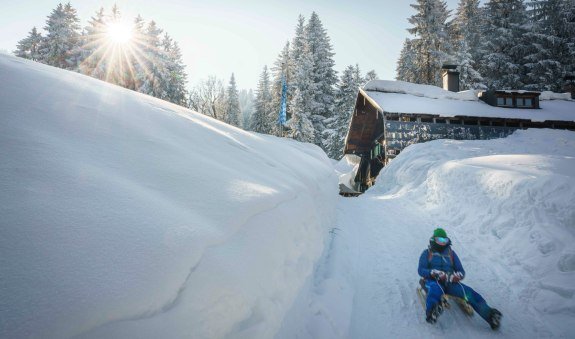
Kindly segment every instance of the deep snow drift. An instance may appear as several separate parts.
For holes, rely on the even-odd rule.
[[[337,210],[337,223],[333,226],[332,240],[312,281],[302,293],[283,325],[279,338],[466,338],[489,337],[526,338],[572,338],[575,325],[575,172],[575,133],[561,130],[528,130],[516,132],[507,138],[484,141],[464,141],[440,140],[409,146],[382,171],[375,186],[358,198],[341,198]],[[433,230],[437,226],[445,227],[467,272],[465,282],[482,294],[490,305],[501,310],[504,315],[501,330],[495,335],[478,315],[468,319],[456,307],[444,313],[435,326],[424,321],[424,313],[415,293],[418,279],[417,270],[419,256],[426,247]]]
[[[323,248],[337,195],[337,179],[327,156],[315,146],[242,131],[175,105],[70,72],[4,55],[0,57],[0,338],[65,338],[74,336],[104,338],[217,338],[226,337],[269,338],[275,334],[301,285],[307,280]]]

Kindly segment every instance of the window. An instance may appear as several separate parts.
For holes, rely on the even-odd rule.
[[[517,98],[517,107],[533,107],[533,102],[532,98]]]
[[[497,97],[497,106],[509,107],[513,107],[513,98],[511,97]]]

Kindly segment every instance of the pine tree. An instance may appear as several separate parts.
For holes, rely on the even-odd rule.
[[[52,12],[48,17],[45,28],[47,34],[40,49],[41,58],[40,61],[50,65],[65,69],[73,70],[77,68],[80,59],[79,52],[79,20],[76,14],[76,10],[68,2],[65,6],[60,3]]]
[[[407,31],[416,37],[410,41],[410,48],[407,50],[413,50],[413,64],[415,68],[415,76],[413,80],[417,83],[427,84],[440,86],[442,82],[440,72],[443,62],[448,59],[451,49],[448,39],[448,35],[446,22],[450,13],[444,0],[417,0],[417,3],[410,5],[418,12],[407,20],[414,26]],[[398,66],[398,76],[400,70]]]
[[[412,46],[410,39],[406,38],[404,42],[402,50],[401,50],[396,69],[396,80],[404,81],[413,83],[417,83],[417,73],[418,71],[415,64],[415,52]]]
[[[297,140],[307,142],[316,142],[314,127],[311,121],[312,112],[318,112],[318,105],[315,101],[315,95],[317,91],[317,85],[313,80],[313,58],[310,45],[307,39],[307,30],[304,17],[300,15],[298,21],[296,28],[295,36],[292,43],[291,59],[293,63],[292,78],[291,84],[289,88],[290,96],[291,118],[287,123],[290,129],[288,136]]]
[[[16,56],[36,61],[40,60],[40,48],[42,41],[42,37],[41,33],[38,33],[36,27],[33,27],[28,36],[18,42],[17,49],[13,52]]]
[[[81,43],[81,62],[79,66],[79,70],[81,73],[98,79],[105,80],[107,67],[106,50],[107,35],[106,32],[106,16],[104,12],[104,8],[100,8],[92,18],[88,21],[88,25],[85,27],[80,39]]]
[[[457,10],[455,18],[451,24],[451,38],[454,50],[452,54],[452,61],[459,65],[460,77],[460,87],[462,90],[473,89],[485,89],[484,79],[477,69],[478,65],[477,61],[481,58],[480,48],[482,20],[482,13],[479,0],[460,0]]]
[[[227,123],[237,127],[241,127],[240,112],[239,94],[237,88],[235,78],[233,73],[232,73],[229,84],[226,94],[226,121]]]
[[[471,51],[467,44],[466,40],[463,39],[456,42],[455,51],[452,58],[459,67],[460,77],[459,75],[460,87],[461,90],[476,89],[486,89],[485,80],[475,68],[475,62],[472,56]]]
[[[310,93],[311,97],[309,116],[314,126],[315,144],[319,146],[323,145],[322,135],[326,124],[326,120],[333,116],[334,108],[333,104],[335,100],[334,89],[334,85],[337,81],[337,75],[334,69],[335,64],[330,39],[317,14],[313,12],[305,28],[305,36],[307,45],[311,58],[311,80],[314,85],[313,89]]]
[[[179,105],[186,106],[186,97],[187,93],[186,88],[186,83],[187,75],[185,72],[185,66],[182,60],[181,51],[177,42],[173,41],[166,32],[162,41],[162,52],[164,66],[163,68],[164,72],[161,81],[162,85],[164,89],[162,93],[162,99],[166,100]]]
[[[313,125],[312,116],[312,112],[317,111],[318,104],[314,101],[318,85],[313,80],[313,59],[309,45],[304,40],[303,49],[292,54],[299,55],[294,68],[293,81],[293,96],[291,101],[292,113],[292,118],[288,123],[291,130],[288,135],[297,140],[307,142],[316,142],[321,141],[321,138],[316,138],[315,133],[319,128]],[[320,115],[315,115],[316,119],[316,123],[321,123],[324,118]]]
[[[525,36],[529,42],[525,65],[527,74],[524,80],[526,89],[561,91],[563,87],[563,76],[570,71],[575,63],[575,54],[571,48],[575,42],[574,38],[575,22],[572,18],[575,13],[575,4],[565,0],[533,0],[528,3],[530,16],[532,22],[531,29]]]
[[[293,115],[288,124],[290,128],[288,136],[294,139],[299,141],[312,143],[316,141],[314,134],[315,132],[314,127],[307,114],[303,111],[297,109],[297,107],[305,106],[305,93],[298,88],[295,93],[293,101],[295,106]]]
[[[254,103],[255,99],[252,89],[246,90],[244,89],[239,92],[239,97],[240,109],[242,117],[242,125],[244,126],[244,130],[250,126],[251,117],[254,111]]]
[[[491,0],[485,4],[486,17],[484,31],[483,35],[488,38],[483,39],[482,49],[484,54],[481,61],[479,71],[485,78],[488,88],[497,89],[519,89],[523,87],[522,77],[524,61],[526,41],[523,39],[526,32],[525,26],[527,22],[526,8],[522,0]]]
[[[329,157],[335,159],[339,159],[343,156],[343,152],[345,144],[345,139],[349,127],[349,123],[354,110],[359,88],[365,80],[361,76],[358,65],[354,66],[350,65],[344,71],[340,78],[336,94],[336,114],[333,119],[332,123],[328,125],[329,129],[326,129],[325,142],[324,148]]]
[[[330,39],[317,14],[313,12],[305,29],[305,37],[311,54],[313,67],[312,68],[312,80],[316,85],[316,90],[314,94],[314,106],[311,115],[320,115],[327,118],[331,117],[333,114],[334,90],[333,86],[337,81],[337,75],[334,69],[335,63],[333,59],[334,54],[332,50]]]
[[[473,61],[479,60],[481,56],[480,50],[481,46],[481,31],[484,24],[483,21],[482,9],[480,6],[480,0],[460,0],[453,23],[454,39],[459,42],[464,40]],[[475,62],[473,62],[473,66],[475,66]]]
[[[148,68],[148,63],[145,56],[143,54],[146,49],[146,44],[145,21],[139,14],[134,20],[132,31],[133,49],[138,51],[130,54],[131,71],[128,78],[126,80],[126,87],[133,90],[138,91],[142,86],[146,79],[145,75]]]
[[[265,66],[260,76],[255,97],[255,110],[251,117],[250,130],[260,133],[270,134],[272,130],[272,126],[270,126],[269,116],[271,109],[271,100],[270,83],[269,74],[267,66]]]
[[[138,91],[155,97],[162,98],[164,90],[162,86],[164,82],[165,72],[164,57],[161,48],[161,40],[162,29],[158,28],[156,23],[152,20],[147,26],[144,35],[144,46],[143,51],[144,55],[140,64],[143,66],[143,74],[138,75],[141,85]]]

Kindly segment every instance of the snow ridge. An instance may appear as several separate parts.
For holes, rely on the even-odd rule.
[[[317,146],[246,132],[178,106],[84,76],[11,56],[0,56],[0,158],[0,216],[0,261],[3,271],[3,285],[0,291],[0,337],[24,338],[127,338],[235,337],[266,338],[273,337],[298,291],[311,274],[329,230],[337,195],[337,180],[329,160]]]

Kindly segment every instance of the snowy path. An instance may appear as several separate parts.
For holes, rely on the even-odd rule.
[[[423,312],[415,294],[418,278],[416,270],[418,257],[427,244],[430,222],[417,206],[408,202],[404,199],[388,199],[384,196],[354,201],[351,205],[345,201],[339,201],[347,206],[341,210],[340,218],[349,235],[354,233],[357,254],[350,253],[353,263],[349,266],[354,268],[352,285],[355,291],[352,318],[349,330],[349,337],[354,338],[409,337],[413,338],[430,336],[461,338],[466,337],[490,337],[494,335],[485,322],[477,315],[470,319],[465,316],[455,307],[444,313],[437,326],[430,326],[424,321]],[[507,296],[509,291],[490,288],[496,286],[506,286],[505,282],[494,276],[489,279],[489,284],[479,283],[474,277],[479,269],[471,262],[478,262],[470,257],[470,249],[464,249],[456,243],[453,248],[459,253],[468,272],[467,283],[482,293],[489,303],[499,308],[505,315],[505,325],[499,334],[509,337],[528,337],[538,332],[537,327],[531,328],[520,319],[511,315],[512,301]],[[357,211],[366,210],[358,216]]]
[[[464,267],[468,272],[467,284],[477,289],[491,305],[501,310],[504,315],[504,326],[495,334],[479,316],[468,318],[454,306],[443,314],[438,324],[433,326],[425,323],[423,311],[415,293],[418,279],[417,262],[422,250],[426,248],[430,228],[433,223],[416,205],[402,198],[387,196],[365,196],[354,199],[343,198],[339,201],[337,233],[323,263],[318,268],[311,293],[301,297],[278,337],[321,338],[418,338],[426,337],[461,338],[505,337],[510,338],[547,337],[552,336],[546,325],[536,320],[533,316],[513,306],[522,304],[518,296],[508,289],[505,279],[494,274],[488,277],[478,277],[478,272],[489,272],[479,258],[474,256],[475,247],[470,244],[464,248],[455,241],[454,248],[462,259]],[[303,321],[304,325],[297,328],[296,324]],[[345,319],[349,313],[349,320]]]

